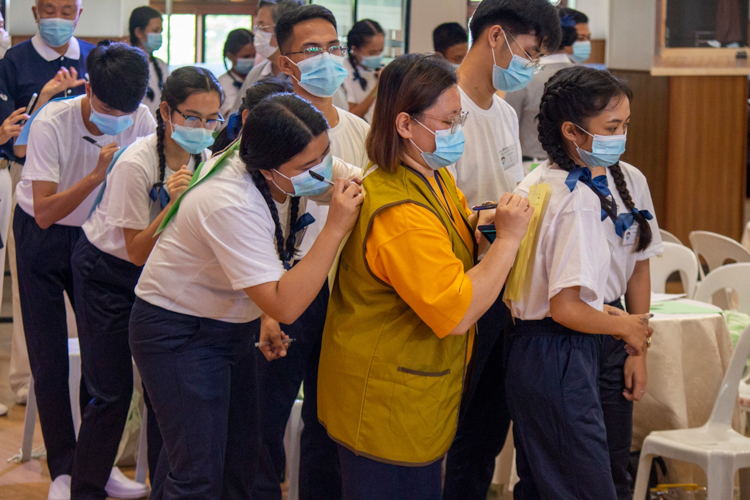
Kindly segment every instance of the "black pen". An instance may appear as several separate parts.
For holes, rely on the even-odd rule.
[[[473,212],[474,211],[479,211],[491,209],[496,209],[498,205],[497,203],[490,203],[488,204],[484,204],[472,207]]]
[[[334,182],[331,182],[333,181],[327,179],[321,175],[316,172],[309,170],[308,173],[315,179],[319,181],[328,183],[329,185],[334,186]]]
[[[96,140],[89,136],[82,136],[82,139],[92,144],[100,149],[102,149],[102,146],[98,144],[98,143]]]

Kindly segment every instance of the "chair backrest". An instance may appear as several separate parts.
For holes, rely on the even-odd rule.
[[[738,263],[746,262],[750,262],[750,252],[739,243],[730,238],[714,233],[706,231],[694,231],[689,234],[690,243],[700,263],[700,255],[704,258],[708,266],[709,272],[713,271],[724,264],[728,260],[732,260]],[[699,266],[701,278],[705,276],[702,266]]]
[[[731,426],[734,411],[738,397],[739,385],[750,351],[750,325],[744,331],[737,344],[714,405],[709,422],[714,423],[720,423],[726,426]]]
[[[683,245],[683,244],[679,238],[673,234],[665,230],[660,228],[659,231],[663,242],[668,242]]]
[[[711,303],[715,293],[729,289],[734,290],[737,294],[739,299],[738,304],[738,310],[746,314],[750,314],[750,263],[742,263],[738,264],[729,264],[721,267],[709,273],[696,288],[694,299],[702,302]]]
[[[651,290],[656,293],[664,293],[666,281],[674,272],[679,271],[683,286],[684,291],[688,298],[692,298],[695,290],[698,274],[698,263],[694,252],[681,244],[673,243],[664,241],[664,253],[651,258],[649,263],[651,279]]]

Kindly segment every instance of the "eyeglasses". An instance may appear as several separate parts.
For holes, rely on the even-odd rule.
[[[535,74],[544,69],[544,65],[540,64],[540,58],[533,59],[530,54],[520,45],[510,32],[504,30],[504,33],[508,35],[523,51],[527,57],[528,62],[523,65],[527,69],[533,68]],[[507,43],[512,55],[513,51],[506,37],[506,45]]]
[[[177,113],[185,119],[184,126],[188,128],[197,128],[202,127],[212,132],[217,130],[225,121],[225,120],[220,114],[218,119],[204,119],[199,117],[191,116],[186,115],[177,109],[172,110]]]
[[[276,25],[266,25],[260,24],[256,26],[255,26],[254,30],[257,31],[262,31],[268,33],[273,33],[275,26]]]
[[[285,56],[288,56],[296,54],[303,54],[305,59],[319,55],[327,52],[332,55],[338,56],[342,56],[347,53],[347,46],[343,45],[337,45],[326,48],[318,47],[309,47],[301,51],[293,52],[285,54]]]
[[[461,111],[460,113],[454,116],[451,120],[450,133],[452,134],[458,131],[463,125],[468,117],[469,113],[468,111]],[[423,116],[434,119],[435,120],[442,121],[444,119],[424,114]]]

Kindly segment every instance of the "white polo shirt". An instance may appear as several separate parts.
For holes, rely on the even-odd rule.
[[[157,151],[157,135],[153,134],[136,141],[121,155],[107,177],[106,188],[100,203],[82,227],[87,239],[101,251],[130,262],[126,247],[123,229],[144,230],[158,217],[162,210],[159,200],[153,201],[149,194],[154,184],[159,181],[159,159]],[[192,154],[186,168],[193,172],[197,166]],[[167,166],[165,170],[164,187],[174,171]],[[205,150],[202,155],[202,161],[207,160],[211,154],[209,150]]]
[[[62,192],[74,186],[95,168],[99,157],[100,149],[82,139],[83,136],[92,136],[102,147],[115,141],[121,147],[132,144],[136,139],[154,133],[156,124],[147,107],[141,104],[133,115],[133,125],[117,136],[104,135],[94,136],[85,128],[80,104],[85,96],[80,96],[72,99],[49,102],[39,113],[31,124],[28,141],[27,158],[16,193],[19,206],[30,216],[34,217],[34,204],[32,186],[32,181],[44,181],[58,183],[57,193]],[[71,213],[55,224],[80,227],[86,220],[98,193],[98,189],[94,189],[88,197]]]
[[[495,94],[491,107],[485,110],[476,105],[459,86],[463,111],[468,111],[469,115],[463,127],[465,141],[464,152],[457,163],[448,167],[455,178],[458,186],[464,194],[470,207],[489,201],[498,201],[505,192],[512,192],[523,177],[523,171],[518,119],[513,108]]]
[[[551,193],[547,208],[539,222],[537,243],[531,255],[520,301],[511,301],[510,306],[513,317],[525,320],[539,320],[550,316],[550,299],[566,288],[580,287],[580,299],[596,309],[602,311],[610,268],[611,250],[604,224],[601,220],[601,203],[596,194],[587,186],[579,182],[571,192],[565,183],[569,172],[559,169],[545,168],[534,184],[547,182]]]
[[[663,244],[652,199],[646,178],[637,168],[620,160],[620,165],[627,187],[635,206],[639,210],[648,210],[654,217],[649,222],[652,232],[652,242],[644,252],[635,252],[634,239],[629,239],[629,244],[616,234],[615,226],[611,219],[606,219],[603,223],[612,251],[611,266],[607,282],[605,297],[605,302],[612,302],[622,297],[627,290],[627,284],[632,276],[636,263],[663,253]],[[530,186],[539,182],[540,177],[545,174],[551,164],[547,161],[540,165],[526,177],[518,187],[516,192],[528,197],[528,191]],[[608,185],[617,205],[618,215],[628,213],[623,201],[615,185],[611,172],[607,169],[607,177]],[[637,222],[630,229],[637,234]]]
[[[152,304],[174,312],[233,323],[250,322],[261,316],[261,309],[245,294],[245,288],[280,280],[285,271],[276,249],[275,224],[265,201],[236,152],[227,157],[225,166],[217,173],[186,193],[176,214],[160,237],[145,266],[135,291],[138,297]],[[335,177],[349,177],[356,174],[356,169],[334,157],[333,169]],[[289,203],[288,196],[285,203],[276,205],[281,208],[280,218],[285,236],[289,229],[288,209],[283,207]],[[204,165],[201,174],[206,176],[221,155],[216,155]],[[304,213],[306,200],[304,196],[300,201],[300,215]],[[317,200],[330,199],[330,190]]]

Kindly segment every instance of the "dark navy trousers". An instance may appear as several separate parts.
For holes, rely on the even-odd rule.
[[[317,413],[317,378],[322,338],[329,296],[328,284],[326,283],[308,309],[291,325],[281,325],[281,330],[295,340],[289,347],[286,357],[269,362],[260,351],[256,352],[259,392],[261,403],[261,458],[252,493],[253,500],[281,500],[281,485],[286,463],[283,442],[287,422],[300,387],[304,380],[304,400],[302,408],[302,419],[304,423],[301,439],[299,482],[299,499],[304,500],[322,500],[339,499],[341,495],[341,475],[337,447],[318,420]]]
[[[556,323],[550,318],[536,321],[517,321],[509,340],[507,355],[506,387],[510,412],[513,420],[517,470],[520,480],[514,489],[514,498],[518,500],[552,499],[589,500],[613,500],[617,499],[611,471],[607,436],[599,389],[599,370],[603,336],[579,334]]]
[[[169,464],[165,467],[160,459],[158,469],[168,469],[162,497],[168,500],[188,498],[194,500],[245,500],[252,497],[251,490],[258,463],[260,443],[256,361],[254,344],[260,328],[260,320],[237,324],[172,312],[136,298],[130,321],[130,347],[152,404],[164,442],[163,455]]]
[[[493,477],[496,457],[501,452],[506,440],[510,423],[510,416],[506,399],[504,360],[505,332],[513,324],[510,312],[500,298],[478,321],[477,334],[469,367],[468,386],[463,397],[457,432],[447,456],[446,471],[443,496],[444,500],[485,500]]]

